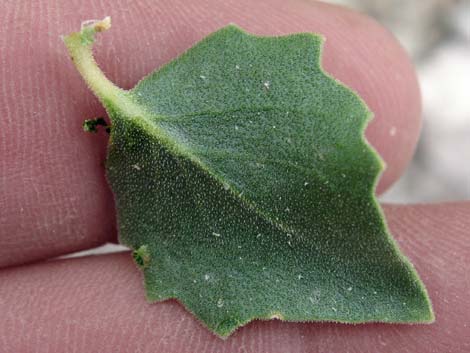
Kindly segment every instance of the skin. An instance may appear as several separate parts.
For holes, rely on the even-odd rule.
[[[430,325],[390,325],[380,324],[350,325],[315,323],[254,322],[239,330],[226,341],[218,339],[205,329],[174,300],[152,305],[146,303],[140,274],[127,253],[68,260],[38,261],[116,240],[114,205],[104,177],[106,134],[92,135],[82,133],[81,123],[86,118],[104,115],[104,110],[86,87],[69,60],[59,35],[76,30],[81,20],[112,15],[114,28],[108,33],[104,46],[97,45],[96,58],[109,78],[123,88],[130,88],[143,76],[181,53],[207,34],[231,21],[256,34],[278,34],[309,31],[322,33],[327,39],[324,50],[323,65],[328,72],[357,91],[377,116],[365,132],[368,139],[389,165],[378,186],[379,193],[398,179],[411,158],[419,135],[421,107],[415,72],[404,51],[390,33],[368,17],[342,8],[311,1],[250,1],[182,0],[160,3],[153,1],[46,1],[39,2],[5,2],[0,13],[0,124],[0,267],[5,267],[0,273],[0,352],[62,352],[66,346],[76,351],[101,352],[374,352],[464,352],[470,351],[470,298],[465,294],[470,292],[469,202],[428,205],[383,206],[391,229],[403,251],[415,265],[427,287],[433,303],[437,321]]]

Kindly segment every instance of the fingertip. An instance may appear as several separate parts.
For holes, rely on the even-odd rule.
[[[81,128],[83,120],[99,116],[104,112],[73,68],[59,35],[76,30],[84,19],[101,18],[110,13],[113,19],[113,29],[107,33],[106,45],[97,45],[97,60],[111,80],[123,88],[130,88],[145,75],[176,57],[206,35],[232,21],[255,34],[283,34],[308,31],[322,34],[326,38],[323,65],[330,74],[358,92],[376,115],[365,134],[388,165],[377,188],[382,191],[397,179],[411,158],[418,135],[420,123],[419,92],[413,68],[405,53],[390,33],[368,17],[343,8],[318,2],[253,1],[224,2],[213,0],[163,2],[157,6],[151,1],[139,1],[130,6],[125,2],[119,2],[83,0],[78,3],[49,1],[22,9],[18,2],[8,2],[1,14],[0,31],[9,34],[0,43],[5,59],[0,69],[5,94],[0,109],[0,118],[7,139],[0,144],[5,192],[1,201],[7,220],[0,232],[0,266],[12,265],[59,255],[115,239],[113,198],[105,182],[103,164],[106,140],[84,135]],[[19,22],[23,27],[34,25],[28,33],[16,29]]]

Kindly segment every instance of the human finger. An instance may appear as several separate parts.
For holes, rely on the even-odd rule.
[[[423,206],[390,206],[385,208],[392,229],[403,251],[409,256],[427,287],[434,307],[437,322],[425,325],[381,324],[288,323],[277,321],[255,321],[238,330],[224,342],[206,329],[175,300],[151,304],[145,301],[141,275],[128,253],[54,261],[0,271],[0,310],[2,317],[0,324],[0,352],[63,352],[65,347],[72,347],[79,352],[247,352],[290,352],[294,353],[321,352],[451,352],[469,352],[468,325],[470,306],[469,255],[470,203],[461,203]]]
[[[70,61],[59,35],[75,31],[81,20],[112,15],[114,26],[96,50],[97,60],[112,81],[124,88],[130,88],[145,74],[174,58],[206,35],[232,21],[251,32],[259,34],[282,34],[308,31],[321,33],[326,39],[324,50],[323,65],[328,72],[360,93],[377,117],[367,130],[367,137],[389,165],[377,189],[382,190],[398,178],[411,156],[418,135],[420,106],[415,74],[405,53],[390,33],[368,17],[343,8],[316,2],[250,1],[224,2],[213,0],[179,0],[156,5],[154,1],[95,1],[91,0],[59,1],[48,0],[25,6],[25,2],[6,2],[0,14],[1,81],[0,110],[0,165],[2,190],[0,200],[0,267],[42,259],[92,247],[116,239],[114,206],[111,192],[106,185],[104,167],[106,136],[84,135],[81,126],[83,119],[103,115],[104,110],[86,87]]]

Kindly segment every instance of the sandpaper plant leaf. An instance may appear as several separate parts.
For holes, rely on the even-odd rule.
[[[409,261],[401,254],[389,233],[381,210],[374,196],[374,189],[383,164],[364,138],[364,129],[372,114],[356,94],[324,72],[320,66],[323,37],[307,33],[276,37],[261,37],[248,34],[232,24],[210,35],[176,59],[143,79],[131,90],[122,90],[107,80],[94,61],[91,50],[95,33],[109,28],[109,18],[88,25],[64,39],[76,67],[105,107],[112,122],[107,161],[107,177],[115,197],[120,242],[134,249],[133,255],[144,274],[147,297],[151,302],[175,298],[217,335],[226,336],[251,320],[276,318],[288,321],[328,321],[355,323],[375,321],[396,323],[431,322],[434,318],[426,290]]]

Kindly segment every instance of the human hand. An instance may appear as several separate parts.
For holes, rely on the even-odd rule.
[[[105,135],[87,135],[81,131],[83,119],[103,115],[104,111],[73,68],[59,35],[74,32],[81,20],[111,15],[116,27],[108,33],[105,47],[96,46],[97,61],[112,81],[122,87],[131,87],[144,75],[175,57],[204,36],[231,21],[256,34],[279,34],[308,31],[322,33],[326,38],[323,65],[333,76],[357,91],[377,116],[365,134],[388,164],[377,191],[382,191],[396,181],[411,158],[418,136],[420,124],[420,100],[414,71],[403,51],[389,33],[367,17],[334,6],[301,0],[287,4],[279,0],[256,2],[247,1],[229,2],[180,0],[160,5],[148,0],[130,2],[106,0],[98,3],[91,0],[57,3],[49,0],[26,7],[19,2],[6,3],[0,18],[2,64],[0,71],[2,89],[0,151],[1,174],[0,219],[0,266],[11,266],[0,271],[0,352],[50,351],[127,352],[131,351],[194,352],[463,352],[469,350],[470,285],[468,260],[470,248],[465,241],[470,227],[470,203],[409,206],[384,206],[392,233],[405,253],[415,265],[431,296],[437,320],[433,325],[419,325],[303,323],[254,322],[239,330],[225,341],[216,338],[174,301],[152,304],[146,302],[140,273],[127,253],[39,263],[18,267],[24,263],[46,259],[116,240],[113,199],[104,179]]]

